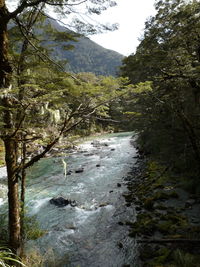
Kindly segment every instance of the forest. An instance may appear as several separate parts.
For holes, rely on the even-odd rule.
[[[158,228],[161,233],[159,237],[160,242],[174,242],[174,255],[168,245],[159,247],[157,254],[155,252],[156,244],[153,248],[146,244],[141,252],[142,267],[158,266],[197,267],[199,260],[200,223],[198,214],[188,214],[198,220],[191,223],[181,213],[185,208],[167,210],[159,201],[170,197],[179,198],[179,189],[166,194],[165,190],[176,186],[188,194],[188,198],[183,203],[195,213],[199,212],[200,141],[200,5],[198,0],[155,0],[156,15],[146,21],[143,35],[135,53],[123,59],[120,70],[116,70],[118,77],[98,75],[87,71],[73,73],[66,70],[66,61],[54,55],[57,46],[69,52],[70,57],[74,57],[71,42],[78,42],[75,30],[81,34],[116,30],[116,25],[88,24],[78,10],[78,5],[83,5],[85,15],[100,14],[105,10],[116,5],[118,1],[103,0],[99,1],[57,0],[21,0],[13,11],[9,11],[7,0],[0,0],[0,126],[0,164],[7,168],[8,209],[6,230],[0,229],[2,244],[0,244],[0,266],[46,266],[27,264],[25,252],[25,246],[27,239],[27,220],[26,207],[27,173],[52,151],[57,146],[63,143],[68,150],[74,145],[72,140],[103,133],[134,132],[138,161],[140,165],[129,184],[130,193],[125,197],[128,202],[134,203],[136,197],[140,207],[144,212],[139,214],[136,222],[126,222],[131,228],[130,236],[151,240],[156,238],[154,234]],[[56,31],[52,25],[47,23],[49,7],[61,17],[75,15],[69,24],[75,31]],[[81,50],[76,56],[77,63],[82,60]],[[159,213],[155,208],[155,202],[160,205],[158,209],[168,211]],[[38,237],[43,234],[34,223]],[[140,266],[139,263],[131,263],[123,266]],[[176,245],[182,241],[186,243],[184,248]],[[122,183],[116,183],[120,189]],[[110,64],[109,56],[106,65]],[[192,244],[196,244],[194,250]]]

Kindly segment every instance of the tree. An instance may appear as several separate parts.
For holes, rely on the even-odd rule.
[[[200,36],[199,25],[200,4],[198,1],[166,0],[156,2],[157,15],[146,22],[146,25],[143,39],[137,49],[136,53],[125,59],[122,69],[123,76],[128,76],[133,83],[148,81],[152,81],[152,91],[141,95],[132,102],[133,122],[134,127],[140,132],[140,141],[144,150],[151,153],[161,160],[169,161],[179,172],[187,171],[191,177],[198,177],[200,163],[199,114],[199,96],[200,82],[199,78],[200,68],[199,46],[200,42]]]
[[[52,1],[34,0],[28,1],[24,0],[19,2],[17,7],[14,11],[9,12],[5,0],[0,0],[0,79],[1,97],[0,101],[2,126],[1,135],[5,148],[5,158],[8,176],[8,191],[9,213],[9,235],[10,245],[17,254],[20,247],[20,216],[18,196],[18,186],[19,174],[23,167],[18,163],[19,149],[19,141],[24,142],[29,134],[29,130],[24,137],[22,133],[22,129],[24,125],[25,118],[30,118],[33,113],[37,110],[38,101],[44,102],[45,97],[50,96],[46,93],[43,95],[39,88],[36,94],[36,88],[33,83],[28,85],[23,84],[24,89],[21,90],[22,87],[17,88],[15,82],[14,82],[12,62],[9,54],[8,43],[9,41],[8,26],[9,21],[13,20],[24,30],[26,41],[30,44],[29,38],[31,34],[30,31],[30,26],[25,28],[23,21],[21,21],[23,14],[33,8],[37,9],[39,13],[43,13],[45,9],[51,6],[54,10],[62,15],[77,14],[76,7],[81,4],[83,5],[88,14],[95,13],[99,14],[105,9],[115,4],[113,1],[107,0],[96,1],[92,0],[78,1],[58,0]],[[33,158],[27,163],[24,165],[24,169],[28,167],[45,155],[59,139],[62,134],[77,125],[82,120],[79,120],[75,123],[71,123],[72,117],[76,115],[82,108],[79,106],[69,114],[65,112],[63,116],[63,122],[58,131],[58,134],[52,138],[41,153]],[[76,17],[72,23],[73,26],[88,31],[94,31],[95,27],[82,21]],[[84,119],[97,107],[94,106],[92,110],[88,113],[81,111]],[[38,120],[32,116],[32,120],[31,124],[38,122]],[[100,30],[109,28],[101,24]],[[21,111],[19,120],[16,115],[19,114],[19,110]],[[52,88],[50,84],[46,87]],[[45,73],[49,73],[47,69]]]

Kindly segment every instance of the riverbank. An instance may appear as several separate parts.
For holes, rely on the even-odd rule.
[[[156,162],[146,158],[142,158],[138,155],[136,166],[132,170],[126,179],[129,191],[125,196],[128,205],[134,204],[137,216],[136,221],[130,221],[126,223],[130,226],[130,231],[129,235],[137,240],[138,244],[141,263],[141,267],[196,267],[200,266],[200,215],[200,200],[199,195],[190,192],[184,188],[184,184],[180,177],[173,175],[168,167],[160,165]]]

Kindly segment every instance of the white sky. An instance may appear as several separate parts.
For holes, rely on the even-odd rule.
[[[106,48],[111,49],[120,53],[126,56],[132,53],[134,53],[139,43],[138,39],[142,36],[144,28],[144,23],[150,16],[155,14],[154,4],[156,0],[116,0],[117,6],[110,8],[105,11],[100,15],[93,18],[101,22],[107,22],[111,24],[114,23],[119,23],[119,29],[113,32],[109,32],[102,34],[93,35],[88,37],[100,45]],[[7,0],[7,4],[12,11],[16,7],[18,0]],[[50,14],[54,17],[52,13]]]
[[[126,56],[134,52],[139,43],[138,38],[140,38],[142,35],[144,27],[144,24],[147,18],[155,14],[154,4],[155,0],[117,0],[117,6],[110,8],[102,13],[102,14],[98,16],[98,21],[106,21],[110,23],[119,23],[119,30],[113,32],[109,32],[104,34],[100,34],[92,36],[89,36],[89,38],[106,48],[114,50]]]

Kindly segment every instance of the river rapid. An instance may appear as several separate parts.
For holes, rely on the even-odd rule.
[[[46,233],[40,239],[28,241],[26,245],[27,250],[34,248],[38,248],[44,256],[45,253],[48,258],[45,267],[57,266],[58,267],[120,267],[124,266],[137,267],[137,248],[134,239],[128,237],[128,226],[124,223],[127,221],[134,221],[135,215],[133,207],[127,207],[123,195],[127,190],[126,184],[124,179],[135,162],[136,149],[131,145],[132,133],[120,133],[105,136],[91,141],[87,141],[77,147],[78,149],[70,153],[66,152],[62,157],[46,158],[41,160],[29,170],[26,199],[28,215],[35,216],[41,229],[45,229]],[[73,207],[69,205],[62,207],[58,207],[50,203],[50,199],[54,198],[61,197],[77,202],[77,206]],[[6,187],[0,179],[0,207],[3,208],[6,201]],[[1,169],[0,174],[1,178],[6,175]],[[66,170],[63,168],[66,164]],[[83,172],[75,172],[78,171],[83,170]]]

